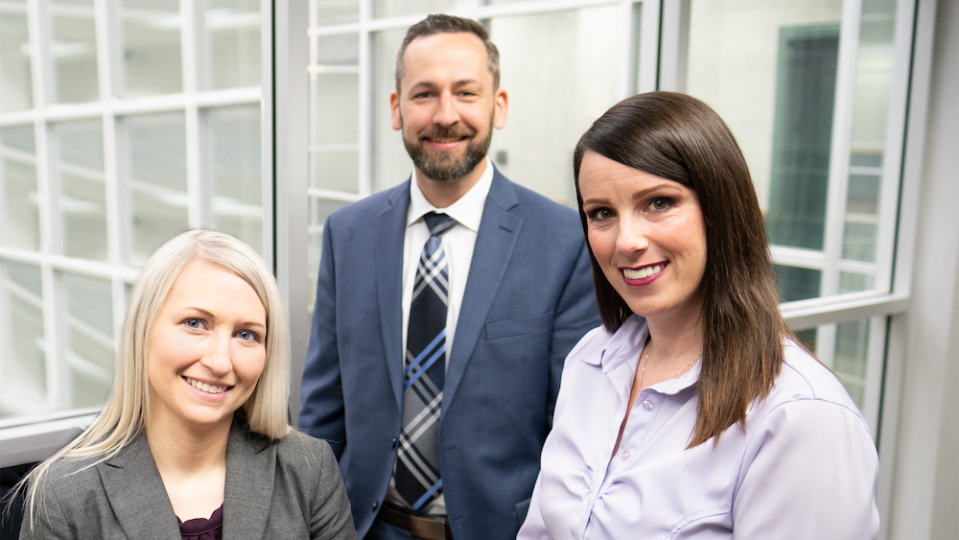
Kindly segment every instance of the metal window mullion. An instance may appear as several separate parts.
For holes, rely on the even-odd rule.
[[[212,222],[211,215],[210,193],[208,179],[203,179],[202,168],[201,145],[203,126],[203,121],[196,103],[191,103],[185,110],[187,182],[188,206],[188,222],[191,227],[210,226]]]
[[[897,222],[894,218],[898,210],[906,126],[906,111],[910,80],[913,22],[916,2],[901,0],[897,2],[894,44],[894,65],[888,107],[879,198],[877,239],[875,287],[887,290],[892,290],[892,276]]]
[[[50,46],[52,41],[51,22],[48,10],[48,0],[36,0],[28,3],[27,9],[28,29],[31,44],[30,50],[34,105],[34,109],[42,110],[54,101],[55,78],[50,50]]]
[[[275,98],[273,91],[274,87],[274,52],[273,43],[274,25],[273,12],[274,8],[272,0],[260,0],[261,31],[261,63],[262,67],[260,111],[261,157],[261,194],[263,218],[261,223],[263,244],[261,253],[268,266],[276,272],[275,243],[274,235],[275,227],[275,211],[276,201],[274,171],[274,126],[275,122],[273,105]]]
[[[886,327],[887,316],[876,315],[869,318],[869,337],[866,352],[866,373],[864,389],[864,400],[861,406],[861,411],[867,422],[874,439],[878,432],[883,380],[883,367],[886,355]]]
[[[641,93],[656,90],[657,84],[657,76],[659,69],[659,50],[660,30],[661,4],[660,0],[645,0],[640,4],[641,16],[641,24],[638,37],[639,49],[639,54],[637,70],[636,92]]]
[[[638,44],[638,38],[635,34],[640,31],[636,27],[633,0],[622,0],[619,4],[620,19],[619,23],[622,34],[625,50],[621,51],[619,70],[619,89],[617,95],[617,100],[621,100],[633,93],[636,86],[637,72],[638,54],[634,45]]]
[[[372,33],[368,26],[373,14],[372,0],[360,0],[359,9],[360,28],[359,33],[359,79],[358,84],[360,97],[359,102],[358,120],[359,148],[357,157],[359,161],[358,174],[359,178],[358,193],[363,197],[373,192],[372,166],[371,167],[373,140],[374,133],[372,128],[373,106],[376,98],[372,91],[373,66],[371,48]]]
[[[309,62],[308,49],[308,4],[300,0],[277,0],[274,4],[275,19],[273,32],[276,58],[281,60],[273,69],[275,80],[273,105],[275,129],[273,147],[276,153],[273,158],[275,190],[278,196],[275,202],[276,214],[275,242],[276,268],[281,296],[290,316],[291,334],[291,373],[301,373],[306,352],[306,337],[310,332],[307,318],[300,315],[307,313],[307,269],[308,265],[306,253],[308,220],[306,194],[308,119],[302,112],[308,107],[307,68]],[[292,418],[296,418],[296,412],[299,402],[299,388],[295,383],[291,389],[290,401]]]
[[[690,0],[662,0],[661,15],[661,30],[659,56],[659,72],[658,89],[681,92],[685,92],[687,80],[689,32],[690,24]]]
[[[210,226],[210,207],[208,194],[203,182],[200,145],[201,135],[200,116],[195,97],[199,92],[200,78],[199,67],[202,62],[199,57],[202,52],[199,47],[198,30],[198,5],[192,0],[180,0],[182,77],[184,94],[186,98],[185,115],[186,161],[188,206],[188,223],[190,227]]]
[[[825,257],[820,292],[821,296],[837,294],[839,289],[839,268],[843,245],[843,236],[849,168],[849,161],[856,73],[861,12],[861,0],[844,0],[840,33],[833,121],[832,127],[824,241],[824,253]]]
[[[829,296],[839,293],[840,273],[840,260],[842,256],[844,223],[847,192],[849,160],[853,112],[853,103],[855,96],[855,81],[861,12],[861,0],[844,0],[842,10],[831,143],[826,208],[824,240],[824,264],[820,284],[820,296]],[[824,364],[831,367],[836,345],[836,330],[834,325],[821,326],[817,335],[816,354]]]

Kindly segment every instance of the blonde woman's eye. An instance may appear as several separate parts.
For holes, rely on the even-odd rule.
[[[188,328],[194,329],[198,329],[202,327],[202,322],[198,319],[188,319],[184,321],[184,323]]]
[[[237,333],[237,337],[243,340],[248,341],[258,341],[259,337],[257,333],[247,330],[243,330]]]

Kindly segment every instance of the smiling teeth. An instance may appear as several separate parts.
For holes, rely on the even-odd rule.
[[[662,263],[656,265],[644,267],[637,270],[629,269],[624,269],[623,272],[626,278],[631,279],[642,279],[661,272],[664,267]]]
[[[202,382],[187,378],[187,382],[194,387],[203,391],[210,393],[216,394],[224,392],[228,387],[213,386]]]

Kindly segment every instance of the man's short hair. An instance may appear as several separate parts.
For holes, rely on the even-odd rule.
[[[493,78],[493,90],[499,89],[500,76],[499,53],[496,45],[490,41],[487,29],[481,24],[475,20],[443,14],[430,14],[423,20],[411,26],[406,35],[397,55],[395,75],[397,94],[401,93],[400,83],[405,72],[404,61],[404,54],[409,44],[416,38],[442,33],[472,33],[481,39],[486,48],[488,56],[488,66]]]

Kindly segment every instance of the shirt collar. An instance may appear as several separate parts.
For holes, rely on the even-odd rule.
[[[614,333],[604,347],[592,354],[580,360],[586,363],[602,367],[603,373],[608,373],[625,363],[636,359],[648,336],[648,327],[644,318],[634,313],[624,321],[623,325]],[[701,369],[701,357],[692,366],[687,372],[680,377],[664,381],[649,387],[664,394],[675,394],[693,385],[698,381]]]
[[[636,357],[645,342],[648,335],[648,328],[643,317],[634,314],[626,319],[619,329],[615,332],[601,349],[590,355],[581,359],[582,361],[595,366],[602,366],[603,373],[607,373],[611,370]]]
[[[491,187],[494,171],[494,166],[487,156],[486,161],[486,169],[476,184],[458,200],[446,208],[436,208],[426,200],[415,179],[415,170],[411,177],[410,188],[410,206],[407,221],[407,227],[418,221],[426,214],[433,211],[449,215],[462,225],[477,233],[479,228],[487,196]]]

